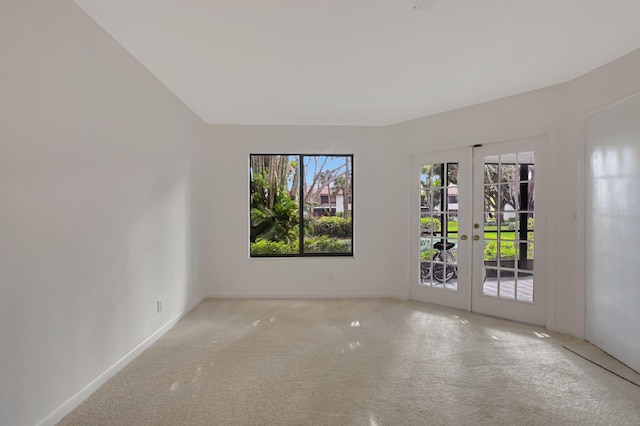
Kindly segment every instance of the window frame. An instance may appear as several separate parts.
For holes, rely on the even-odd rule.
[[[354,205],[354,177],[355,173],[354,162],[354,154],[330,153],[317,153],[313,154],[303,153],[263,153],[250,153],[248,158],[249,162],[248,196],[249,200],[248,217],[248,228],[249,232],[248,241],[249,258],[253,259],[268,258],[330,257],[354,257],[354,214],[355,210]],[[259,254],[251,254],[251,200],[252,190],[251,186],[252,178],[252,169],[251,171],[252,159],[255,156],[295,156],[299,158],[299,165],[300,181],[298,188],[299,248],[299,253]],[[304,186],[302,183],[305,178],[305,174],[304,157],[350,157],[350,183],[349,187],[350,191],[349,196],[350,213],[351,243],[349,252],[336,252],[332,253],[324,252],[304,252],[304,239],[305,235],[304,224]]]

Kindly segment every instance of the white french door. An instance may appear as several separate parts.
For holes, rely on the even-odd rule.
[[[412,223],[412,245],[415,250],[412,256],[412,278],[411,298],[465,310],[471,310],[471,246],[470,232],[471,228],[472,180],[472,147],[417,156],[412,159],[412,209],[414,216]]]
[[[412,275],[411,298],[438,304],[535,324],[546,324],[546,296],[545,287],[546,263],[543,255],[545,244],[545,215],[541,213],[545,206],[544,136],[416,156],[412,158],[413,181]]]
[[[472,276],[472,310],[478,312],[515,320],[542,325],[546,325],[546,260],[544,255],[546,244],[546,192],[546,173],[544,157],[545,137],[485,145],[474,149],[473,192],[473,271],[479,271]]]

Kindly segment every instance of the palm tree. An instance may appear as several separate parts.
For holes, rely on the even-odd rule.
[[[351,170],[349,166],[350,157],[345,157],[345,169],[343,173],[334,180],[333,186],[334,196],[341,192],[343,196],[343,216],[345,219],[349,219],[350,186]],[[337,202],[337,196],[336,198],[336,204]],[[337,205],[336,208],[337,211]]]

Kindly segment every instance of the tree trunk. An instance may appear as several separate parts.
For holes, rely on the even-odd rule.
[[[291,190],[289,191],[289,195],[292,200],[294,200],[298,198],[299,194],[299,187],[298,189],[299,181],[299,165],[300,157],[297,157],[296,167],[292,167],[287,160],[287,166],[294,170],[293,171],[293,178]]]
[[[350,157],[345,157],[345,162],[346,166],[344,174],[343,197],[343,216],[345,219],[349,219],[349,206],[350,190],[349,192],[350,186],[350,169],[349,165]]]

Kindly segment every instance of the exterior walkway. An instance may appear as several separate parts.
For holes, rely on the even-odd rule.
[[[499,291],[500,297],[508,299],[514,299],[525,302],[533,302],[533,276],[526,277],[518,277],[517,282],[511,277],[505,277],[501,278],[498,286],[498,281],[496,277],[486,278],[483,287],[483,294],[491,296],[498,296],[498,287]],[[444,284],[444,287],[449,290],[457,290],[457,277],[454,277]],[[432,284],[435,288],[443,287],[443,283],[434,280]]]
[[[501,278],[498,285],[498,281],[496,277],[486,279],[483,288],[483,294],[493,296],[498,296],[498,288],[499,286],[499,295],[503,298],[515,299],[520,301],[533,302],[533,279],[532,275],[527,277],[518,277],[517,284],[513,277]]]

